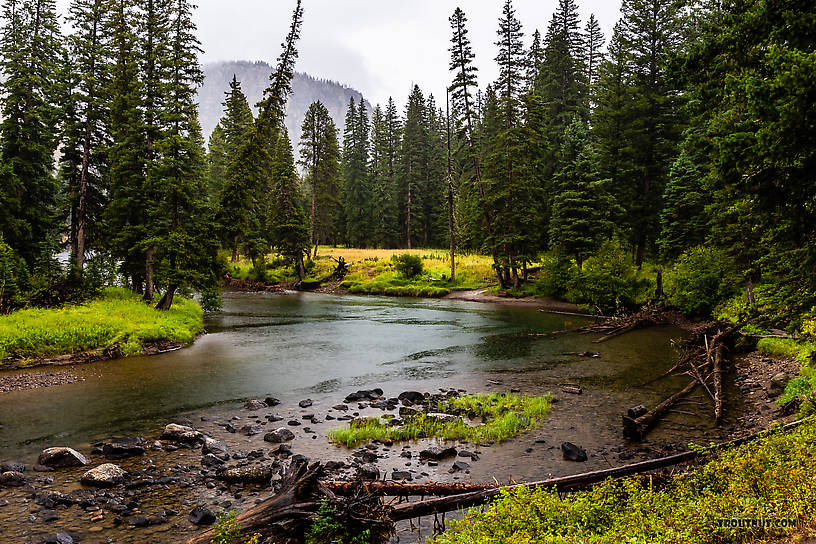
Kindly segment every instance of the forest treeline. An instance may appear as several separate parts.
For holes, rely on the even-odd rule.
[[[316,244],[342,244],[363,247],[451,247],[451,251],[479,251],[491,256],[501,286],[516,288],[545,253],[577,267],[614,247],[639,267],[646,261],[666,265],[679,260],[700,268],[728,270],[714,280],[746,285],[750,301],[754,284],[767,284],[788,315],[814,306],[816,252],[814,242],[814,102],[816,98],[816,15],[810,2],[791,0],[623,0],[620,19],[607,41],[594,15],[582,23],[575,0],[562,0],[542,31],[523,27],[510,0],[503,1],[496,34],[497,81],[480,82],[464,10],[457,8],[450,18],[449,66],[451,79],[446,97],[433,97],[415,85],[402,108],[392,99],[369,112],[364,102],[351,100],[344,127],[336,127],[320,102],[309,109],[300,134],[288,136],[281,123],[296,51],[300,8],[256,118],[235,78],[225,92],[225,114],[210,139],[206,158],[189,93],[199,81],[196,40],[186,1],[141,0],[136,7],[114,1],[74,0],[71,10],[75,33],[61,38],[51,0],[6,1],[2,54],[5,73],[2,134],[3,200],[14,213],[3,215],[2,232],[10,250],[34,271],[62,234],[69,243],[75,269],[83,270],[84,254],[117,262],[135,290],[205,288],[216,283],[218,246],[262,268],[272,249],[290,261],[302,278]],[[59,170],[53,168],[54,152],[61,148]]]

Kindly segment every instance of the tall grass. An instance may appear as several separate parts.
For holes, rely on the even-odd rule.
[[[34,359],[82,352],[108,346],[121,341],[120,351],[126,356],[141,353],[145,345],[156,341],[165,340],[182,343],[190,343],[203,329],[203,315],[201,307],[192,300],[176,297],[172,309],[168,311],[159,311],[144,303],[139,296],[125,289],[107,288],[101,297],[83,304],[65,306],[58,309],[31,309],[21,310],[6,316],[0,316],[0,364],[9,358],[22,359]]]
[[[676,476],[662,490],[652,486],[649,479],[634,478],[607,482],[590,490],[572,493],[563,498],[551,490],[542,488],[507,491],[487,509],[475,508],[461,521],[455,522],[449,530],[431,540],[432,544],[531,544],[563,542],[685,544],[732,543],[755,542],[767,537],[779,537],[798,533],[803,535],[816,526],[816,481],[816,423],[809,423],[788,434],[775,434],[722,454],[720,458],[687,473]],[[718,520],[745,519],[794,520],[800,527],[740,528],[722,526]]]
[[[378,439],[390,439],[396,441],[405,441],[428,437],[433,437],[444,440],[456,440],[477,443],[490,440],[501,442],[522,432],[536,428],[549,413],[552,402],[552,396],[533,397],[510,394],[481,394],[464,396],[439,403],[434,410],[448,413],[461,411],[480,420],[470,424],[464,417],[452,422],[443,422],[436,418],[421,414],[405,418],[402,425],[396,426],[387,418],[374,418],[358,420],[329,432],[330,439],[347,447],[352,447]]]

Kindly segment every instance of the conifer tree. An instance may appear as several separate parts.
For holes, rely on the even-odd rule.
[[[703,186],[704,174],[702,165],[695,163],[684,148],[672,166],[663,198],[663,207],[660,218],[661,230],[659,241],[660,253],[664,259],[674,259],[686,250],[704,242],[708,231],[708,221],[705,213],[706,197]]]
[[[110,144],[110,113],[108,87],[110,64],[110,50],[105,30],[110,12],[106,0],[73,0],[69,10],[74,33],[68,38],[68,46],[72,60],[72,69],[75,80],[67,103],[72,113],[65,115],[62,151],[62,176],[68,183],[68,202],[70,210],[70,239],[74,265],[82,271],[87,250],[98,246],[101,242],[101,217],[105,204],[108,173],[107,151]]]
[[[575,258],[577,266],[581,268],[584,260],[596,250],[604,240],[611,237],[614,225],[610,218],[614,200],[608,190],[609,180],[601,180],[597,168],[597,159],[587,139],[587,132],[583,122],[577,119],[566,130],[565,139],[561,153],[563,166],[554,179],[554,192],[552,216],[550,226],[550,244],[558,251]]]
[[[246,139],[252,127],[254,118],[246,97],[242,91],[240,83],[235,75],[229,84],[229,90],[225,92],[224,114],[212,134],[208,145],[209,153],[208,195],[216,201],[223,188],[228,163],[236,156],[242,144]]]
[[[447,160],[445,136],[446,130],[444,113],[436,107],[436,103],[433,95],[429,95],[426,106],[426,158],[425,179],[420,189],[419,200],[419,220],[421,227],[423,247],[440,247],[444,245],[446,238],[445,234],[447,222],[445,210],[445,199],[447,171]]]
[[[300,281],[305,277],[303,258],[310,248],[308,221],[301,205],[302,196],[299,187],[300,180],[295,169],[292,147],[286,130],[283,126],[277,141],[272,163],[272,184],[273,198],[270,208],[269,226],[272,244],[280,254],[294,263]]]
[[[396,115],[395,106],[393,100],[389,99],[385,114],[379,105],[374,109],[372,117],[371,152],[370,174],[371,178],[372,202],[372,220],[373,224],[372,241],[375,246],[385,248],[396,247],[399,235],[397,216],[395,174],[396,132],[395,120]]]
[[[428,127],[427,123],[425,98],[419,86],[415,85],[410,95],[406,109],[400,157],[399,204],[400,212],[400,224],[405,226],[401,235],[408,249],[415,247],[420,238],[421,226],[419,219],[421,206],[421,189],[425,184],[428,177]]]
[[[211,201],[217,202],[217,199],[223,189],[226,176],[226,170],[230,157],[227,151],[226,137],[222,118],[214,128],[208,141],[207,148],[207,181],[206,192]],[[237,254],[232,256],[237,259]]]
[[[0,87],[4,96],[0,126],[0,158],[3,164],[0,202],[8,206],[2,214],[11,216],[0,220],[5,241],[31,266],[41,253],[41,245],[54,237],[57,224],[56,211],[57,186],[54,174],[54,154],[59,140],[59,98],[64,92],[60,87],[57,64],[64,56],[62,50],[63,46],[54,0],[6,0],[3,9],[3,31],[0,53],[3,78]]]
[[[527,89],[534,87],[540,71],[545,59],[545,50],[541,38],[540,30],[535,30],[529,52],[527,53],[526,66],[526,73],[525,77]]]
[[[368,174],[369,150],[369,130],[368,115],[364,100],[356,105],[352,96],[348,109],[344,134],[343,163],[343,214],[345,225],[345,238],[348,244],[355,247],[365,247],[370,237],[371,227],[371,193]]]
[[[592,13],[584,29],[584,55],[585,53],[584,65],[586,70],[585,81],[587,85],[586,98],[586,108],[589,112],[594,108],[595,102],[595,90],[599,77],[599,67],[604,58],[603,47],[604,49],[604,35],[597,20]]]
[[[307,111],[303,122],[300,146],[301,150],[301,164],[306,168],[306,183],[310,191],[309,243],[316,248],[318,244],[336,240],[334,228],[336,217],[340,203],[340,154],[335,125],[327,109],[321,102],[317,101],[312,104]]]

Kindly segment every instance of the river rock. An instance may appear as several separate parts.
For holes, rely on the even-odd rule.
[[[422,410],[410,407],[404,406],[399,408],[399,416],[402,418],[409,418],[418,416],[423,414]]]
[[[177,424],[168,424],[165,428],[160,438],[164,440],[179,442],[185,442],[190,443],[202,440],[203,434],[191,427]]]
[[[125,438],[113,438],[110,442],[101,444],[101,449],[100,453],[110,460],[118,460],[145,454],[145,439],[140,437],[127,437]]]
[[[4,462],[0,464],[0,473],[9,472],[25,472],[26,468],[25,464],[18,462]]]
[[[206,455],[209,454],[213,454],[217,455],[227,453],[227,447],[223,443],[216,440],[210,437],[204,437],[204,443],[202,447],[202,454]]]
[[[267,404],[262,401],[254,399],[247,402],[243,407],[248,410],[253,411],[261,410],[267,407]]]
[[[281,443],[290,441],[294,439],[295,437],[294,433],[290,430],[284,427],[282,427],[266,434],[264,437],[264,441],[272,443]]]
[[[465,471],[470,470],[471,466],[470,464],[463,461],[455,461],[452,466],[449,470],[449,473],[453,473],[461,471]]]
[[[59,505],[70,506],[74,504],[74,499],[69,496],[59,492],[53,491],[55,492],[49,492],[37,494],[34,499],[35,504],[42,506],[47,509],[54,509]]]
[[[378,388],[370,390],[360,390],[354,393],[349,394],[345,399],[345,402],[356,402],[366,400],[377,400],[383,396],[383,390]]]
[[[205,506],[198,506],[192,510],[189,515],[189,522],[195,525],[210,525],[216,522],[216,516],[210,509]]]
[[[261,433],[263,429],[260,424],[248,424],[241,427],[240,432],[247,436],[253,436]]]
[[[435,412],[431,412],[427,414],[428,418],[434,419],[444,424],[460,422],[461,418],[451,414]]]
[[[577,462],[584,462],[588,459],[586,451],[578,446],[568,442],[563,442],[561,446],[562,453],[565,460]]]
[[[454,457],[457,455],[457,451],[455,447],[448,447],[432,446],[420,452],[420,459],[438,461],[450,457]]]
[[[46,537],[44,541],[43,540],[44,544],[74,544],[74,540],[69,534],[65,533],[57,533],[57,534]]]
[[[416,391],[408,391],[400,393],[397,397],[399,401],[406,405],[406,401],[411,404],[416,404],[421,403],[425,400],[425,396],[421,393]]]
[[[264,399],[264,403],[269,407],[273,407],[278,405],[282,402],[281,401],[275,397],[269,396]]]
[[[82,466],[87,465],[87,460],[82,454],[71,448],[65,447],[53,447],[43,451],[38,458],[38,464],[54,468],[60,468]]]
[[[781,372],[774,375],[771,379],[771,386],[776,388],[783,389],[785,388],[790,378],[788,374],[784,372]]]
[[[378,480],[380,476],[380,471],[375,465],[371,464],[366,464],[359,467],[357,471],[358,478],[362,480]]]
[[[230,483],[268,483],[275,472],[272,466],[264,464],[265,465],[256,465],[241,467],[230,467],[219,470],[216,477],[220,480]]]
[[[310,399],[304,399],[306,400],[301,400],[298,404],[300,408],[307,408],[312,406],[314,402]]]
[[[413,481],[413,478],[411,473],[407,471],[400,471],[394,470],[392,473],[392,481]]]
[[[95,487],[111,487],[120,484],[124,482],[128,473],[120,467],[114,464],[107,463],[94,468],[84,473],[80,480],[83,485]]]
[[[7,487],[21,487],[27,483],[27,479],[25,475],[21,472],[13,471],[7,471],[0,474],[0,485]]]
[[[225,461],[215,455],[211,454],[207,454],[202,457],[201,463],[203,466],[210,467],[224,465]]]

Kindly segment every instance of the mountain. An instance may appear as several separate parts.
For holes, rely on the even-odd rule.
[[[268,86],[272,67],[265,62],[233,61],[204,64],[205,80],[198,93],[200,120],[205,139],[207,139],[223,115],[223,103],[230,80],[236,75],[254,113],[257,113],[256,105],[262,98],[263,92]],[[351,96],[358,102],[363,95],[358,91],[336,82],[316,78],[304,73],[295,73],[292,84],[293,92],[287,105],[286,122],[290,137],[295,146],[300,139],[302,123],[308,108],[314,101],[319,100],[325,105],[335,122],[341,140],[347,107]],[[367,108],[371,111],[371,105],[366,101]]]

